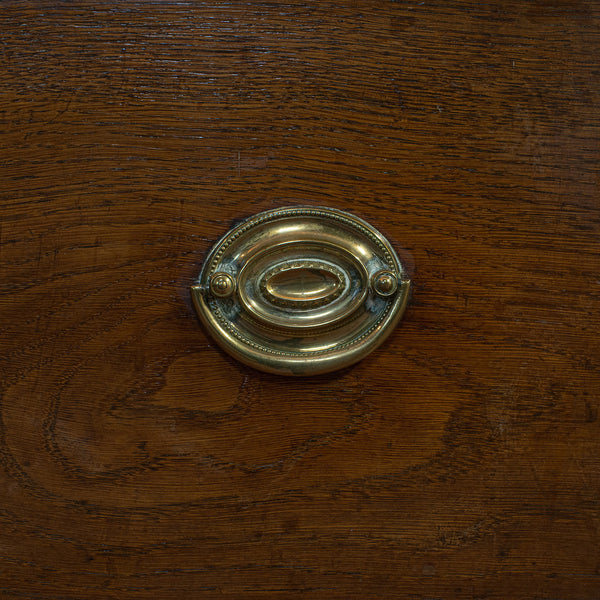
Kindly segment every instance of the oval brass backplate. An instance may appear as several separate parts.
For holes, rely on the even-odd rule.
[[[192,290],[193,301],[201,320],[219,344],[234,357],[258,369],[279,374],[308,375],[332,371],[357,362],[377,347],[390,333],[401,317],[408,301],[410,281],[392,246],[380,233],[363,220],[334,208],[291,207],[264,212],[251,217],[227,233],[212,249]]]

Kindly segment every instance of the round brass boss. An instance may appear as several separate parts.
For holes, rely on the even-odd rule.
[[[373,275],[372,282],[373,288],[377,294],[384,297],[391,296],[397,289],[397,280],[393,273],[386,271],[382,271]]]
[[[212,276],[210,283],[210,289],[213,295],[220,298],[225,298],[231,296],[235,290],[235,282],[233,278],[230,274],[223,272],[219,272]]]

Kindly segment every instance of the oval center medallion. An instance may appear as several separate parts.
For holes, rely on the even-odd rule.
[[[266,273],[261,279],[260,288],[262,294],[269,302],[277,306],[302,309],[314,308],[331,303],[340,296],[344,288],[344,278],[342,272],[331,265],[302,261],[289,261],[275,266]]]

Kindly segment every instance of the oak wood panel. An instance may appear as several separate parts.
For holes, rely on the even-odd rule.
[[[220,598],[597,600],[600,596],[599,319],[598,81],[599,7],[598,2],[400,2],[388,1],[299,2],[5,1],[0,6],[1,242],[0,597],[53,599]],[[208,249],[234,222],[261,210],[298,203],[338,207],[369,220],[393,241],[414,275],[414,297],[401,325],[386,344],[357,366],[334,374],[294,380],[258,373],[231,360],[208,337],[195,318],[188,290]]]

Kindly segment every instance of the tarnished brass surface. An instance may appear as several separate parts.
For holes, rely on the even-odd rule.
[[[306,375],[332,371],[357,362],[378,346],[390,333],[402,315],[408,299],[410,283],[406,272],[389,242],[376,230],[364,221],[348,213],[328,208],[293,207],[264,212],[250,218],[227,233],[212,249],[192,290],[192,297],[201,320],[221,346],[236,358],[258,369],[281,374]]]

